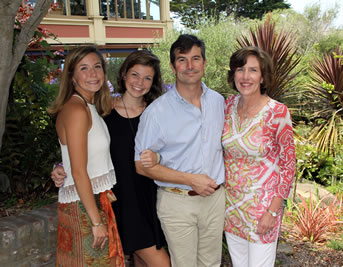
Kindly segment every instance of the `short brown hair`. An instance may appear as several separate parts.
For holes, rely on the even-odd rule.
[[[111,97],[109,88],[107,84],[107,79],[106,64],[104,59],[100,51],[94,46],[81,46],[74,49],[67,55],[64,66],[61,78],[60,80],[59,91],[55,101],[49,108],[48,111],[51,115],[57,115],[59,111],[63,108],[63,106],[70,98],[73,94],[77,93],[73,81],[73,77],[76,65],[84,58],[91,53],[95,53],[99,57],[104,73],[104,83],[99,91],[96,92],[94,98],[94,103],[96,108],[99,115],[104,116],[110,113],[111,109]]]
[[[206,59],[206,52],[205,43],[197,37],[195,35],[185,34],[181,34],[178,38],[172,45],[170,49],[170,61],[175,68],[176,52],[185,53],[189,52],[193,47],[194,46],[196,46],[200,48],[203,61],[207,60]]]
[[[262,75],[263,81],[261,85],[261,94],[264,94],[266,90],[270,87],[272,80],[272,76],[273,66],[271,58],[267,52],[258,47],[253,46],[249,46],[240,49],[233,53],[230,59],[230,70],[228,71],[228,75],[227,80],[229,84],[231,84],[234,90],[238,91],[235,84],[234,80],[234,76],[236,69],[245,65],[249,56],[255,56],[259,63]]]

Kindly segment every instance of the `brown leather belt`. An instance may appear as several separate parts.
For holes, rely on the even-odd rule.
[[[195,191],[193,190],[179,189],[181,188],[171,187],[159,187],[165,191],[172,193],[173,193],[186,196],[196,196],[200,195]],[[220,187],[220,185],[218,185],[215,189],[215,191],[219,189]]]

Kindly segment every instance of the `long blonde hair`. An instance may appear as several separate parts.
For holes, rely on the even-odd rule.
[[[104,59],[100,52],[96,47],[92,46],[81,46],[74,49],[67,55],[63,71],[61,77],[58,94],[55,100],[48,109],[48,111],[51,115],[56,116],[73,94],[78,94],[75,89],[72,78],[73,78],[75,68],[78,63],[86,56],[91,53],[95,53],[99,58],[101,62],[104,73],[104,81],[105,81],[100,90],[95,93],[94,99],[94,103],[96,108],[99,115],[104,116],[110,113],[111,109],[111,97],[109,88],[107,84],[107,77],[106,64]]]

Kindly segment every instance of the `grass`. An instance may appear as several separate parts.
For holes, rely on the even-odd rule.
[[[329,240],[326,244],[326,246],[333,249],[337,251],[339,251],[343,250],[343,234],[341,234],[340,238],[336,239]]]

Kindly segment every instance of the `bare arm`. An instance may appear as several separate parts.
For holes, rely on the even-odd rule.
[[[166,167],[160,164],[156,164],[156,165],[150,168],[144,167],[140,161],[136,161],[136,171],[140,174],[159,181],[178,184],[182,184],[187,185],[192,187],[192,189],[202,196],[208,196],[212,194],[217,186],[216,182],[208,176],[203,174],[192,174],[179,171]]]
[[[88,156],[87,141],[89,128],[91,127],[91,119],[87,112],[87,110],[83,105],[74,104],[66,106],[62,114],[61,123],[63,124],[65,141],[68,146],[68,150],[71,163],[71,169],[77,191],[81,201],[85,207],[93,225],[97,225],[102,222],[95,200],[90,180],[87,171],[87,162]],[[103,225],[92,227],[93,237],[94,235],[93,247],[103,247],[106,241],[107,234],[107,228]]]

